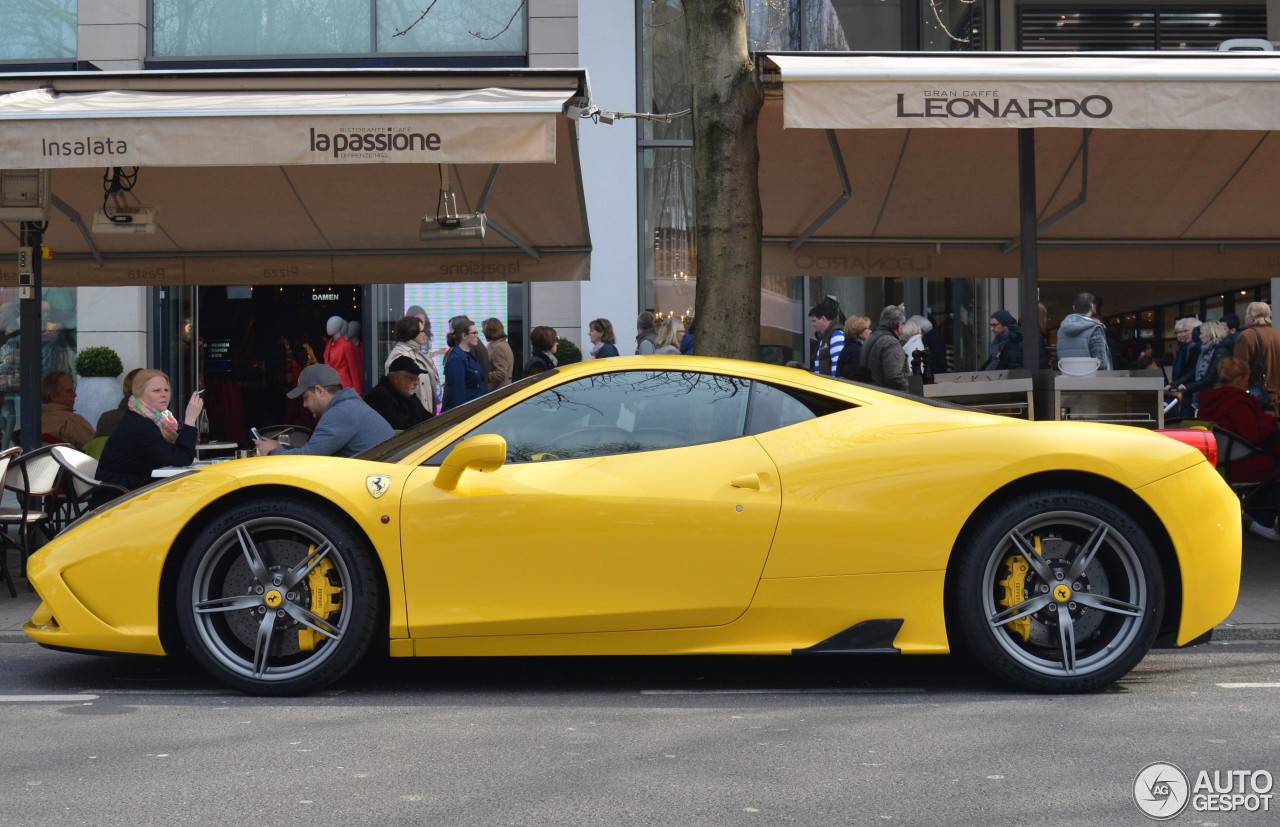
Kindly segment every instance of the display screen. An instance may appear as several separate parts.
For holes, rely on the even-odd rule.
[[[421,306],[426,312],[432,327],[431,354],[439,371],[443,374],[443,357],[447,348],[446,339],[449,320],[457,315],[467,315],[480,330],[484,319],[496,317],[508,328],[508,286],[506,282],[460,282],[456,283],[413,283],[405,285],[405,310],[414,305]]]

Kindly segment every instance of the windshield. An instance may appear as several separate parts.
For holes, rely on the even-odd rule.
[[[555,375],[558,371],[554,369],[532,375],[505,387],[442,413],[381,443],[353,458],[390,463],[398,462],[438,435],[515,392]]]

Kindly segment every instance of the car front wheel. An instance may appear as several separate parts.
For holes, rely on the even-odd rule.
[[[987,670],[1016,684],[1039,691],[1084,692],[1107,686],[1125,675],[1146,655],[1155,640],[1164,598],[1160,563],[1149,539],[1139,525],[1120,508],[1095,495],[1071,491],[1054,491],[1025,495],[1002,505],[971,536],[950,582],[953,631],[959,628],[960,641]]]
[[[362,658],[371,645],[380,611],[380,593],[372,550],[364,536],[323,509],[290,499],[271,499],[235,507],[216,520],[196,538],[179,574],[178,620],[186,645],[199,664],[215,678],[240,690],[257,695],[285,695],[315,691],[341,678]]]

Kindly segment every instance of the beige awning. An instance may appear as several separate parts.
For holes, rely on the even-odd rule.
[[[785,91],[785,125],[789,128],[843,129],[981,127],[1261,130],[1280,129],[1280,60],[1251,53],[1169,53],[1141,55],[966,53],[962,55],[769,55],[769,59],[780,71]]]
[[[306,71],[159,72],[0,76],[0,168],[50,168],[55,202],[44,241],[57,253],[44,267],[45,285],[375,283],[391,282],[579,280],[589,278],[590,244],[574,122],[566,110],[587,89],[584,70],[334,70]],[[103,173],[110,167],[135,167],[140,171],[125,205],[155,210],[157,229],[153,234],[101,235],[91,232],[94,213],[103,209]],[[436,213],[444,170],[462,213],[484,212],[488,224],[484,238],[420,240],[421,220]],[[0,224],[0,260],[13,261],[18,227]],[[15,280],[9,268],[0,268],[0,287]]]
[[[1280,255],[1280,141],[1271,130],[1280,128],[1280,55],[1201,54],[1106,56],[1018,53],[947,56],[761,55],[761,70],[782,82],[771,86],[760,123],[761,187],[766,236],[765,273],[781,275],[844,275],[900,277],[1016,277],[1020,276],[1017,127],[1034,126],[1040,282],[1193,281],[1256,283],[1276,276]],[[1106,97],[1106,118],[1067,112],[1089,95]],[[947,101],[998,100],[1002,103],[951,105]],[[848,175],[848,197],[844,199],[840,169]]]

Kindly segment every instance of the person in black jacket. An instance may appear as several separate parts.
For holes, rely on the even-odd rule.
[[[547,326],[535,326],[530,333],[530,342],[533,353],[531,357],[524,367],[523,373],[525,377],[538,373],[552,370],[557,366],[556,351],[558,347],[558,337],[557,332],[554,328]]]
[[[1000,309],[991,314],[990,327],[994,336],[991,346],[989,358],[982,368],[984,371],[1022,368],[1024,363],[1023,354],[1023,334],[1020,326],[1014,316],[1008,310]]]
[[[836,376],[847,379],[866,382],[871,381],[871,372],[860,363],[861,350],[864,343],[872,334],[871,320],[862,314],[848,317],[844,325],[844,345],[837,359]]]
[[[386,420],[393,430],[402,431],[426,420],[431,416],[423,406],[417,393],[421,375],[426,372],[409,356],[399,356],[389,364],[387,374],[364,396],[364,400],[369,406]]]
[[[105,444],[97,470],[98,479],[133,490],[153,482],[151,472],[160,467],[189,465],[195,460],[198,431],[195,426],[204,405],[199,391],[193,393],[188,401],[181,424],[168,409],[171,395],[170,383],[166,373],[153,369],[139,370],[134,379],[127,411]]]

